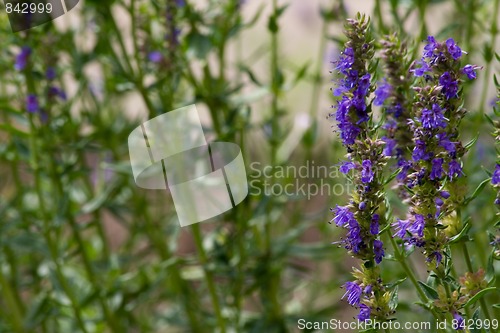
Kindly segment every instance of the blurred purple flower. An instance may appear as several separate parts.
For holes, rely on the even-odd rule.
[[[15,65],[15,69],[19,71],[24,70],[27,64],[29,57],[30,56],[32,51],[30,47],[25,46],[23,47],[22,47],[21,51],[16,57]]]
[[[392,92],[392,86],[385,80],[378,83],[378,86],[374,93],[376,97],[373,103],[375,106],[379,106],[383,105],[386,99],[389,98]]]
[[[35,113],[39,111],[40,110],[37,96],[33,94],[29,94],[26,99],[26,110],[31,113]]]
[[[50,81],[54,80],[56,77],[56,72],[54,67],[48,67],[45,74],[46,79]]]
[[[493,185],[497,185],[500,184],[500,165],[498,164],[496,164],[494,173],[493,173],[491,182],[492,182]]]
[[[157,51],[153,51],[149,53],[148,56],[149,61],[150,61],[154,63],[159,63],[163,60],[163,56],[161,52]]]

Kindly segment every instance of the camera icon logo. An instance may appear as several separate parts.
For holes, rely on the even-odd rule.
[[[4,0],[5,8],[13,32],[17,32],[27,30],[53,20],[65,14],[75,7],[79,2],[79,0]]]
[[[149,189],[169,189],[171,193],[181,227],[204,221],[221,214],[231,209],[243,201],[248,194],[248,187],[245,166],[240,147],[234,143],[222,142],[215,142],[207,143],[195,104],[163,114],[145,122],[132,131],[128,139],[129,153],[134,179],[138,187]]]

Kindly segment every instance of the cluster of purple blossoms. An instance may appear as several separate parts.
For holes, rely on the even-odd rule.
[[[387,159],[382,153],[385,144],[378,139],[377,128],[368,126],[372,107],[366,102],[371,90],[371,76],[366,69],[373,55],[373,43],[369,36],[368,23],[362,16],[356,20],[348,20],[345,31],[348,38],[345,48],[336,64],[336,69],[342,76],[333,94],[340,97],[334,114],[340,133],[340,137],[347,150],[347,161],[340,164],[340,171],[350,176],[352,170],[352,180],[356,186],[356,192],[346,206],[337,206],[331,210],[334,216],[331,221],[339,227],[347,229],[345,237],[334,244],[341,244],[352,256],[362,260],[361,271],[357,270],[353,274],[356,280],[348,282],[344,285],[345,293],[343,297],[350,305],[359,308],[358,320],[364,321],[373,318],[386,321],[393,312],[388,303],[388,293],[381,281],[379,265],[385,256],[384,245],[380,238],[380,232],[384,227],[386,222],[379,214],[384,204],[382,171]]]
[[[410,63],[405,43],[401,42],[396,35],[389,35],[382,42],[382,56],[385,78],[379,82],[375,91],[374,106],[381,106],[386,118],[386,122],[383,126],[384,134],[382,139],[385,143],[383,154],[396,160],[395,166],[401,169],[397,177],[399,187],[404,184],[409,166],[408,160],[410,159],[408,152],[413,146],[412,136],[408,129],[409,114],[411,106],[410,102],[412,98],[411,79],[407,74],[407,69]],[[405,192],[401,190],[399,195],[406,196]]]
[[[350,47],[346,47],[337,63],[336,69],[345,77],[339,80],[339,86],[333,92],[336,97],[342,95],[341,100],[337,102],[335,116],[342,140],[345,145],[353,145],[358,136],[361,131],[360,124],[367,121],[369,117],[366,111],[366,98],[369,94],[370,82],[371,77],[369,73],[365,73],[360,76],[359,71],[353,67],[355,60],[354,50]]]
[[[460,68],[461,48],[450,38],[444,43],[438,43],[433,36],[429,36],[418,69],[411,69],[415,76],[424,78],[415,88],[416,98],[409,123],[413,137],[413,151],[405,167],[406,185],[412,192],[410,213],[408,220],[399,220],[393,224],[395,235],[403,239],[406,244],[423,248],[428,262],[435,262],[437,267],[442,263],[443,251],[448,239],[440,225],[440,218],[454,211],[451,203],[446,203],[451,194],[445,189],[463,174],[460,158],[466,153],[458,137],[458,124],[466,112],[460,105],[459,86],[462,74],[471,79],[475,78],[477,66],[470,65]]]

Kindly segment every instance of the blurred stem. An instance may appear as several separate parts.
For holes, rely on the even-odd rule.
[[[376,17],[377,17],[378,23],[379,28],[383,35],[387,33],[387,29],[384,24],[384,19],[382,14],[381,5],[381,1],[379,0],[375,0],[375,5],[374,9]]]
[[[473,50],[472,46],[473,24],[475,19],[475,15],[476,9],[475,11],[476,5],[475,0],[469,0],[468,2],[467,13],[467,22],[465,32],[465,51],[469,53],[469,57],[472,53],[472,49]]]
[[[109,7],[106,7],[107,19],[110,23],[118,42],[122,56],[120,57],[115,53],[114,48],[110,46],[111,53],[118,64],[121,64],[120,59],[125,59],[126,70],[121,66],[122,70],[128,71],[128,74],[124,72],[123,74],[127,76],[132,80],[142,97],[146,105],[149,112],[149,117],[150,119],[155,112],[154,105],[149,96],[146,88],[144,84],[143,76],[140,64],[141,62],[137,62],[138,71],[139,75],[137,76],[131,63],[129,59],[128,55],[122,35],[120,30]],[[135,26],[132,31],[133,41],[135,43],[137,43],[135,36]],[[138,55],[139,53],[137,49],[134,53],[135,59],[139,60]],[[135,25],[135,19],[133,13],[131,13],[131,20]],[[134,43],[134,47],[138,47]]]
[[[484,75],[483,83],[482,92],[480,99],[480,104],[479,108],[480,116],[476,119],[478,119],[478,127],[481,125],[484,119],[485,107],[490,79],[491,69],[491,60],[488,59],[488,61],[486,65],[486,69]],[[490,48],[491,52],[495,52],[496,42],[496,36],[498,32],[497,24],[499,13],[499,6],[500,0],[495,0],[494,4],[494,8],[492,14],[492,20],[490,30],[491,43]]]
[[[276,29],[271,31],[271,47],[270,51],[271,55],[270,72],[272,76],[271,81],[271,91],[272,95],[271,104],[271,138],[270,142],[271,146],[271,166],[277,166],[277,152],[279,141],[279,113],[278,100],[281,88],[281,81],[278,60],[278,33],[279,29],[278,20],[278,7],[277,0],[272,0],[272,14],[274,17]],[[283,327],[281,309],[278,298],[280,275],[278,266],[273,273],[271,272],[262,295],[266,301],[265,303],[269,302],[270,306],[270,315],[272,322],[280,323],[278,324]],[[272,194],[270,194],[266,212],[265,235],[265,246],[266,270],[273,270],[272,253],[272,226],[273,222],[271,213],[274,207],[274,202]],[[270,178],[271,189],[276,181],[274,171]]]
[[[79,249],[87,276],[93,288],[97,293],[97,298],[102,310],[107,323],[108,323],[112,332],[119,333],[124,330],[119,326],[117,321],[102,295],[100,282],[97,281],[95,272],[92,266],[91,260],[87,252],[87,248],[81,235],[79,227],[72,213],[68,208],[65,214],[71,228]],[[59,175],[55,173],[54,159],[50,158],[50,165],[53,171],[52,174],[53,177],[52,182],[57,185],[61,198],[66,195]]]
[[[186,282],[182,277],[181,272],[182,267],[176,263],[170,269],[170,274],[172,275],[175,285],[180,288],[180,296],[184,305],[184,310],[187,316],[190,326],[191,332],[202,332],[201,325],[196,316],[195,313],[198,309],[197,307],[193,306],[192,301],[195,297]],[[163,261],[170,259],[173,257],[165,243],[162,233],[155,229],[147,206],[144,210],[143,214],[146,224],[147,233]]]
[[[316,69],[314,75],[314,82],[312,91],[310,108],[309,113],[311,123],[314,123],[318,109],[319,102],[322,84],[323,82],[322,78],[323,60],[325,55],[326,49],[326,41],[327,43],[326,35],[328,31],[328,26],[329,20],[323,19],[320,37],[320,41],[318,53],[317,64]],[[311,160],[312,156],[313,145],[310,142],[307,147],[307,160]],[[312,126],[310,126],[308,131],[312,131]]]
[[[51,234],[51,222],[45,204],[45,197],[42,190],[40,171],[41,171],[38,156],[38,149],[36,140],[37,130],[33,118],[39,114],[30,113],[28,117],[30,132],[29,138],[30,156],[30,165],[33,171],[35,187],[35,189],[38,199],[41,214],[43,218],[44,228],[43,233],[48,246],[52,261],[55,267],[56,274],[63,290],[68,297],[78,325],[82,332],[87,333],[83,319],[81,315],[81,310],[76,297],[69,283],[63,273],[61,268],[60,259],[58,255],[58,243],[53,241]],[[26,68],[24,71],[28,94],[33,94],[37,97],[34,81],[31,75],[32,69],[31,63],[28,63]]]
[[[426,11],[428,0],[422,0],[416,5],[418,6],[419,16],[419,20],[421,24],[420,29],[419,35],[418,39],[421,41],[425,39],[427,34],[427,28],[425,18]],[[415,47],[413,51],[412,59],[416,59],[419,51],[419,47]]]
[[[21,309],[16,301],[14,294],[9,283],[5,277],[2,269],[0,269],[0,285],[5,303],[7,304],[10,311],[10,316],[8,316],[11,321],[13,328],[15,332],[21,333],[25,332],[23,325],[23,315]]]
[[[223,318],[219,301],[216,291],[214,279],[212,272],[207,266],[207,256],[205,250],[203,246],[200,228],[199,224],[195,224],[192,226],[192,230],[199,257],[200,262],[203,268],[205,278],[211,299],[215,314],[217,319],[218,327],[222,333],[226,332],[225,323],[224,318]]]

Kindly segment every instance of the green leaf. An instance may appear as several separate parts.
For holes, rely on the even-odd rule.
[[[389,183],[399,174],[402,169],[403,168],[399,168],[393,172],[384,182],[383,185],[387,185]]]
[[[466,302],[464,306],[467,307],[471,306],[472,305],[487,293],[491,291],[495,291],[498,289],[495,287],[490,287],[482,290],[476,294]]]
[[[199,59],[206,59],[206,58],[212,47],[212,43],[209,37],[203,34],[194,31],[186,36],[186,38],[188,45],[188,51],[187,53],[192,55]]]
[[[407,277],[403,277],[405,278],[402,278],[398,280],[393,282],[386,285],[387,288],[390,289],[397,286],[405,281],[406,281]]]
[[[394,290],[391,292],[389,304],[388,304],[390,309],[393,310],[394,310],[397,308],[398,302],[398,286],[395,286]]]
[[[466,206],[480,194],[484,188],[490,181],[490,179],[486,179],[481,182],[473,193],[470,197],[464,200],[463,206]]]
[[[449,244],[452,244],[460,242],[467,234],[471,227],[470,223],[466,223],[460,232],[449,240]]]
[[[419,284],[422,288],[424,292],[429,298],[434,299],[438,299],[439,297],[437,291],[433,288],[426,284],[420,281],[418,281]]]
[[[469,150],[476,142],[478,139],[479,135],[478,133],[475,137],[464,146],[465,150]]]

